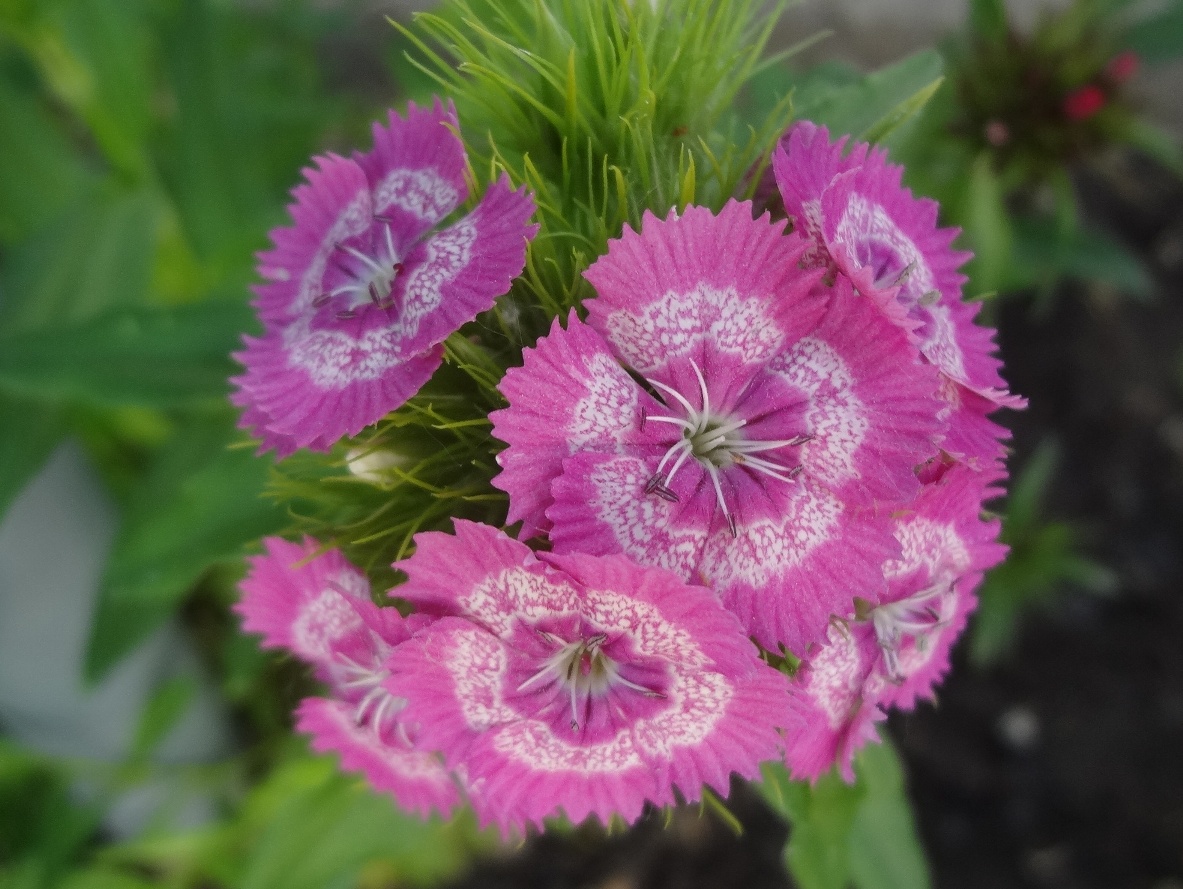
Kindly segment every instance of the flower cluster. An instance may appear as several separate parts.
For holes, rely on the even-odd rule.
[[[393,590],[409,615],[371,600],[368,582],[337,550],[270,540],[243,585],[243,626],[308,662],[328,693],[300,705],[298,726],[409,808],[446,811],[466,797],[483,821],[519,831],[553,816],[637,819],[646,803],[665,805],[727,790],[732,773],[753,778],[764,760],[783,758],[795,775],[812,779],[836,765],[844,775],[886,707],[909,707],[933,694],[985,571],[1005,554],[982,508],[1004,478],[1002,431],[987,414],[1022,402],[1006,392],[988,330],[975,324],[977,307],[963,301],[954,232],[937,227],[937,205],[910,195],[880,149],[831,141],[825,130],[803,122],[784,135],[770,159],[785,218],[757,217],[750,202],[732,200],[717,211],[692,205],[625,230],[584,272],[597,294],[525,350],[498,387],[508,406],[489,414],[494,439],[504,443],[492,484],[508,495],[507,531],[457,518],[452,533],[420,532],[412,555],[394,565],[407,579]],[[296,193],[295,229],[277,231],[257,303],[268,333],[248,343],[236,398],[267,446],[322,448],[378,419],[414,394],[440,362],[442,340],[486,308],[522,268],[532,202],[501,180],[469,216],[430,233],[462,201],[464,157],[451,112],[438,105],[375,129],[375,150],[349,161],[329,156]]]

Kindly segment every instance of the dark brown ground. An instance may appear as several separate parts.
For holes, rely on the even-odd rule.
[[[1105,598],[1070,589],[1024,617],[1013,653],[993,669],[974,670],[961,649],[938,706],[891,718],[890,729],[907,761],[918,818],[939,889],[1058,887],[1070,889],[1183,889],[1183,188],[1168,176],[1134,159],[1080,179],[1088,217],[1107,228],[1148,261],[1157,282],[1157,298],[1145,304],[1074,284],[1062,286],[1049,312],[1036,315],[1029,297],[1007,297],[998,318],[1008,378],[1032,407],[1007,419],[1015,430],[1014,471],[1049,436],[1061,445],[1060,467],[1048,494],[1047,513],[1078,525],[1090,556],[1116,573],[1119,591]],[[651,822],[606,841],[594,832],[542,837],[496,861],[488,860],[451,889],[703,889],[787,887],[780,856],[787,830],[750,791],[738,790],[731,805],[746,827],[740,838],[716,820],[682,812],[668,831]]]

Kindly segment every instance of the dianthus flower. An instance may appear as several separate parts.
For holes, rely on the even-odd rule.
[[[528,224],[535,205],[524,189],[513,192],[505,176],[491,186],[475,210],[444,228],[438,228],[468,197],[464,174],[467,163],[454,110],[437,101],[432,109],[410,105],[405,119],[390,111],[388,126],[374,124],[374,149],[348,159],[332,154],[315,158],[317,167],[304,170],[307,183],[294,189],[293,226],[272,231],[273,247],[260,255],[259,273],[267,282],[256,288],[255,304],[266,330],[261,338],[245,337],[246,349],[236,355],[247,371],[233,381],[239,387],[232,400],[245,410],[240,421],[282,456],[303,447],[321,450],[373,423],[415,394],[441,363],[445,338],[492,305],[524,267],[526,244],[537,228]]]
[[[880,566],[898,550],[887,514],[913,497],[919,486],[912,468],[937,453],[937,373],[919,360],[906,335],[842,281],[833,289],[820,284],[820,271],[799,268],[809,243],[799,235],[783,235],[784,224],[752,219],[750,204],[731,202],[717,215],[696,206],[662,220],[647,214],[641,234],[628,229],[586,273],[599,297],[587,302],[588,323],[572,317],[525,353],[523,368],[508,371],[500,387],[510,406],[491,415],[495,436],[509,443],[494,483],[510,494],[510,521],[523,520],[526,534],[547,530],[556,552],[620,553],[711,587],[762,645],[774,651],[779,642],[797,653],[824,636],[828,619],[881,581]]]
[[[755,778],[760,761],[779,756],[778,728],[787,708],[786,677],[762,662],[738,623],[706,589],[688,586],[667,571],[642,568],[624,558],[536,553],[493,527],[457,520],[455,536],[434,532],[417,535],[415,555],[396,565],[409,575],[397,594],[439,619],[395,651],[390,663],[425,741],[443,752],[450,766],[463,771],[472,802],[482,821],[520,830],[562,810],[573,823],[595,814],[605,823],[615,814],[634,822],[647,800],[660,805],[698,798],[707,784],[726,794],[731,772]]]
[[[321,752],[337,752],[345,769],[362,772],[374,788],[392,794],[403,807],[427,815],[433,808],[447,814],[459,800],[455,781],[438,757],[416,743],[414,728],[403,716],[405,701],[391,682],[387,661],[394,650],[430,619],[412,617],[404,620],[395,608],[381,608],[372,603],[368,579],[335,549],[317,555],[318,545],[309,538],[300,546],[275,537],[265,539],[266,554],[249,559],[250,572],[241,585],[243,596],[234,609],[242,616],[244,630],[262,634],[264,647],[287,649],[313,667],[317,678],[327,684],[331,696],[304,699],[297,710],[297,728],[312,736],[312,747]]]
[[[942,390],[948,424],[941,447],[975,466],[984,467],[1000,460],[1005,430],[989,421],[986,414],[1000,406],[1021,407],[1024,401],[1009,394],[999,373],[1000,363],[994,356],[993,331],[974,323],[980,306],[962,301],[961,289],[966,279],[957,270],[971,255],[951,248],[958,231],[937,226],[938,205],[932,200],[914,197],[901,183],[902,167],[887,163],[885,151],[858,142],[845,154],[846,136],[831,144],[827,130],[804,120],[793,127],[781,141],[772,159],[775,178],[789,218],[814,244],[806,260],[832,268],[852,282],[857,292],[875,301],[891,319],[908,331],[924,356],[944,375]]]
[[[888,589],[880,596],[858,601],[853,612],[831,624],[826,642],[809,653],[792,683],[793,710],[801,722],[797,731],[786,733],[786,759],[794,776],[814,779],[836,763],[846,780],[853,780],[851,764],[857,749],[875,737],[874,724],[884,718],[886,707],[913,708],[919,699],[932,699],[935,686],[949,667],[949,654],[977,601],[973,594],[985,570],[1003,559],[1006,548],[997,543],[998,521],[981,519],[982,501],[1000,492],[989,486],[992,478],[956,464],[937,481],[925,486],[912,507],[895,521],[895,534],[903,553],[882,566]]]

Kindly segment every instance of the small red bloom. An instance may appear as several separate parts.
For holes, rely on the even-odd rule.
[[[1074,121],[1083,121],[1090,118],[1100,111],[1107,101],[1106,96],[1099,87],[1093,84],[1088,84],[1070,92],[1065,98],[1062,104],[1062,111],[1068,119]]]
[[[1104,70],[1107,77],[1116,84],[1123,84],[1133,78],[1140,66],[1139,56],[1131,50],[1126,50],[1110,59]]]

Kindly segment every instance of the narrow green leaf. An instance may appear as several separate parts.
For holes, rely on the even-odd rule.
[[[1142,261],[1122,244],[1100,230],[1084,227],[1066,227],[1049,219],[1022,217],[1014,221],[1014,262],[1009,279],[1001,283],[1013,286],[1031,281],[1042,283],[1065,277],[1108,284],[1128,296],[1143,300],[1150,299],[1154,292],[1154,282]]]
[[[867,141],[883,140],[919,111],[938,89],[942,78],[943,60],[936,50],[925,50],[877,71],[853,79],[839,66],[828,66],[799,80],[794,93],[795,116],[827,125],[833,134],[850,134]]]
[[[172,406],[223,398],[228,390],[227,378],[238,368],[229,355],[239,344],[242,332],[254,324],[249,308],[240,302],[211,301],[185,307],[133,309],[109,313],[93,320],[49,330],[0,337],[0,387],[25,396],[74,400],[92,404],[133,404],[151,406]]]
[[[99,601],[88,645],[85,673],[89,680],[96,681],[168,616],[207,569],[218,563],[236,558],[247,543],[281,528],[285,520],[281,509],[263,497],[270,462],[256,458],[249,450],[227,446],[238,437],[228,416],[219,422],[207,417],[200,418],[178,432],[160,454],[132,496],[103,575]]]
[[[29,233],[52,218],[81,187],[87,175],[79,157],[72,149],[66,137],[52,122],[47,112],[34,98],[0,76],[0,166],[0,241],[12,241]]]
[[[27,400],[0,393],[0,520],[11,503],[41,466],[63,434],[65,423],[64,411],[60,407]]]
[[[131,755],[133,760],[142,761],[149,757],[186,712],[197,690],[196,681],[192,676],[175,676],[162,684],[155,690],[145,706],[137,727]]]
[[[160,209],[157,196],[146,190],[131,191],[110,182],[83,190],[69,207],[32,235],[7,250],[0,271],[0,285],[4,298],[0,302],[0,330],[5,334],[19,330],[57,328],[74,321],[90,318],[116,307],[143,304],[146,299]]]
[[[924,853],[919,840],[910,803],[906,793],[902,766],[891,742],[865,746],[856,759],[855,769],[859,785],[866,788],[866,796],[860,803],[849,833],[849,860],[851,877],[857,889],[927,889],[931,882]]]
[[[962,220],[966,238],[975,255],[966,271],[977,293],[1002,290],[1012,272],[1012,248],[1014,240],[1010,217],[1006,209],[1004,189],[988,153],[982,153],[975,160],[962,196],[962,212],[956,215]]]

